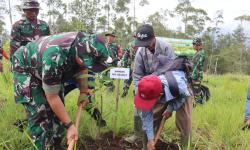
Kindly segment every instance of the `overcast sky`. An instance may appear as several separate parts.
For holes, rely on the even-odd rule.
[[[205,10],[208,14],[211,19],[215,16],[215,12],[218,10],[223,10],[224,22],[223,28],[226,28],[224,29],[230,31],[232,30],[236,27],[239,22],[235,21],[234,18],[243,15],[250,15],[250,8],[247,2],[247,0],[191,0],[192,5],[196,8],[201,8]],[[151,14],[162,9],[166,9],[173,10],[176,6],[178,4],[178,0],[149,0],[150,4],[144,7],[137,7],[137,13],[136,13],[138,18],[142,18],[144,19]],[[179,25],[175,23],[171,24],[167,23],[169,27],[173,28]],[[250,30],[249,24],[243,24],[243,27],[247,29],[245,30]]]
[[[242,15],[250,15],[250,8],[247,2],[247,0],[191,0],[192,5],[197,8],[201,8],[205,10],[208,14],[210,18],[213,18],[217,10],[223,10],[224,20],[225,21],[223,26],[224,30],[228,31],[232,31],[237,25],[240,22],[234,21],[235,16],[236,17]],[[159,11],[163,9],[173,10],[176,5],[177,5],[178,1],[179,0],[148,0],[150,4],[143,7],[139,6],[138,3],[139,0],[136,0],[136,17],[140,22],[144,20],[150,15],[157,11]],[[179,22],[175,19],[176,20],[169,20],[167,23],[168,27],[175,29],[179,26]],[[133,1],[135,0],[131,0],[130,10],[130,14],[133,15]],[[14,22],[20,19],[20,15],[16,14],[13,18],[13,22]],[[249,24],[243,24],[243,26],[247,31],[250,30],[250,28]],[[72,1],[73,0],[63,0],[63,1],[68,3]],[[10,27],[9,25],[9,21],[6,22],[6,23],[8,27]],[[46,10],[46,7],[42,9]],[[44,10],[41,10],[41,14],[42,12]],[[41,0],[38,1],[41,3]],[[12,0],[13,4],[14,0]],[[9,28],[7,29],[10,30]]]

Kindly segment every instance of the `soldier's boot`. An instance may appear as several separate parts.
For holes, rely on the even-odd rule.
[[[139,139],[140,139],[142,135],[141,136],[142,132],[142,122],[140,117],[138,116],[134,116],[134,134],[126,138],[125,137],[125,141],[129,142],[130,143],[134,143]]]
[[[92,111],[91,117],[93,117],[97,122],[97,126],[99,127],[103,127],[107,126],[107,124],[105,120],[103,119],[101,114],[99,110],[100,109],[94,108],[93,113]]]
[[[51,150],[66,150],[66,146],[65,148],[62,143],[62,138],[54,138],[54,142],[53,146],[50,147]]]
[[[181,144],[181,148],[184,150],[190,149],[191,143],[191,137],[187,136],[181,136],[181,142],[180,140]]]

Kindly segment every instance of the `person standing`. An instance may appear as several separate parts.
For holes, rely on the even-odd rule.
[[[137,93],[138,83],[144,76],[149,75],[157,71],[157,63],[160,58],[164,57],[170,61],[175,59],[176,57],[172,48],[166,41],[160,38],[155,37],[154,30],[151,25],[146,24],[141,26],[137,29],[136,35],[135,46],[138,46],[138,49],[136,53],[134,65],[133,78],[135,86],[135,93]],[[181,143],[183,147],[186,147],[191,136],[192,128],[191,129],[192,119],[192,97],[190,96],[185,102],[180,109],[176,111],[176,125],[178,129],[181,133]],[[140,115],[141,112],[135,108],[134,120],[134,124],[135,134],[131,137],[127,138],[127,141],[131,141],[133,142],[138,138],[138,134],[142,126]],[[146,149],[146,145],[147,141],[143,137],[143,148]],[[145,138],[145,132],[144,135]]]
[[[37,17],[39,13],[40,5],[37,0],[24,0],[22,6],[21,6],[24,13],[24,18],[14,23],[14,25],[12,26],[10,42],[10,57],[12,60],[12,57],[15,52],[19,47],[24,46],[29,42],[33,41],[37,39],[42,36],[46,36],[50,35],[50,30],[48,24],[44,21],[38,19]]]
[[[194,66],[193,67],[192,80],[193,80],[192,84],[193,86],[194,97],[196,102],[199,103],[203,104],[205,101],[203,100],[205,100],[202,95],[201,83],[203,79],[204,62],[205,60],[205,49],[204,51],[203,46],[201,38],[194,38],[192,43],[194,48],[196,52],[194,56],[193,57],[192,61]]]
[[[121,46],[114,42],[114,38],[116,37],[115,31],[110,31],[105,34],[106,40],[106,46],[109,52],[110,58],[112,58],[112,61],[108,63],[109,67],[117,67],[120,60],[122,56],[122,53]],[[101,83],[105,86],[112,92],[115,88],[113,81],[114,80],[109,77],[109,73],[111,72],[107,71],[101,75],[100,78]]]
[[[122,97],[125,97],[128,93],[129,88],[132,83],[133,78],[132,76],[133,68],[133,64],[135,56],[135,55],[137,48],[134,43],[135,42],[130,42],[128,47],[125,50],[124,48],[124,53],[121,60],[121,66],[127,68],[131,69],[130,70],[129,79],[124,80],[124,84],[123,89]]]
[[[106,45],[110,54],[110,55],[113,60],[112,66],[113,64],[113,66],[117,66],[117,62],[121,59],[122,55],[122,51],[121,46],[114,42],[114,40],[116,37],[115,31],[110,32],[110,31],[105,34],[106,38]]]

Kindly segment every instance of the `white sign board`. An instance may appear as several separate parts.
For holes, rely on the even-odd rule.
[[[110,78],[117,79],[129,79],[130,69],[128,68],[112,68],[110,71]]]

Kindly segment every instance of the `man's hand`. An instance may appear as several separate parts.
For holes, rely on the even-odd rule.
[[[250,119],[248,118],[246,118],[244,122],[245,122],[245,124],[242,128],[242,130],[245,130],[250,128]]]
[[[81,104],[85,103],[89,103],[88,94],[86,93],[80,93],[79,98],[78,96],[78,101],[77,105],[79,106]]]
[[[147,150],[155,150],[155,144],[154,140],[149,140],[147,144]]]
[[[68,128],[67,133],[67,145],[68,145],[73,141],[71,140],[76,141],[78,140],[78,132],[75,126],[76,125],[72,125]]]

